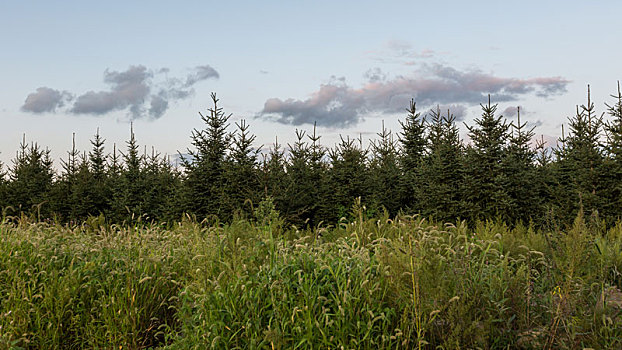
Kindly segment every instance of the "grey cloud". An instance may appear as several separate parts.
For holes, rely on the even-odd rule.
[[[521,116],[525,116],[533,114],[535,112],[532,112],[519,105],[520,106],[510,106],[504,109],[501,113],[501,114],[507,118],[511,118],[512,119],[517,117],[518,113],[518,109],[520,108],[520,114]],[[524,121],[527,119],[521,119]]]
[[[436,52],[430,49],[424,49],[420,51],[415,50],[414,46],[408,42],[396,40],[391,40],[386,43],[386,47],[388,48],[391,53],[399,57],[412,58],[430,58],[435,56]]]
[[[160,96],[153,96],[151,99],[150,104],[149,115],[153,117],[154,118],[158,118],[162,116],[168,108],[168,101],[164,98]]]
[[[65,91],[61,91],[45,87],[40,87],[34,92],[29,94],[26,98],[21,110],[38,114],[48,112],[53,112],[58,108],[63,107],[65,103],[72,99],[72,95]]]
[[[465,119],[467,114],[467,108],[465,105],[459,104],[444,104],[437,107],[441,110],[441,115],[446,116],[448,112],[456,118],[456,121],[461,121]]]
[[[376,67],[371,69],[370,69],[364,74],[364,78],[365,78],[370,82],[380,82],[386,80],[387,76],[380,68]]]
[[[520,107],[521,111],[521,113],[524,113],[525,112],[522,106],[509,106],[502,111],[501,114],[506,117],[511,118],[515,117],[517,115],[517,111],[518,111],[517,107]]]
[[[133,118],[140,118],[142,111],[141,105],[143,104],[150,93],[151,87],[150,80],[154,75],[143,66],[131,66],[126,72],[119,72],[106,70],[104,73],[104,82],[112,86],[110,91],[100,91],[98,92],[90,91],[82,95],[78,96],[71,110],[72,113],[79,114],[90,114],[101,115],[116,110],[121,110],[129,107]]]
[[[358,123],[362,119],[360,116],[364,102],[359,97],[352,93],[351,89],[343,82],[333,82],[321,86],[319,91],[314,93],[312,97],[304,101],[289,99],[283,101],[277,98],[266,100],[262,114],[272,114],[277,115],[276,120],[281,123],[297,125],[316,122],[319,125],[331,126],[329,125],[340,125],[345,126]]]
[[[266,101],[260,115],[267,117],[282,123],[297,125],[316,122],[323,126],[348,126],[356,124],[369,114],[386,114],[402,112],[412,97],[422,108],[438,105],[477,105],[486,100],[488,94],[492,94],[493,100],[498,102],[513,101],[526,94],[533,93],[540,97],[560,94],[564,92],[569,81],[560,77],[527,79],[505,78],[499,77],[476,70],[461,71],[444,65],[436,64],[434,65],[425,65],[411,76],[400,76],[382,81],[371,81],[359,88],[348,86],[344,80],[335,80],[323,85],[306,100],[270,98]],[[455,108],[454,115],[463,117],[466,110]]]
[[[220,77],[218,72],[215,69],[208,65],[204,65],[202,66],[198,66],[194,68],[194,72],[188,75],[186,79],[186,86],[188,87],[193,85],[199,82],[210,78],[214,78],[218,79]]]
[[[107,90],[99,91],[89,91],[78,96],[67,112],[77,114],[103,115],[114,111],[127,110],[132,119],[147,117],[158,118],[165,113],[172,101],[186,99],[194,94],[194,85],[209,78],[219,79],[219,73],[209,65],[197,66],[183,79],[173,77],[162,80],[161,75],[167,76],[170,71],[167,67],[155,71],[148,69],[143,65],[131,66],[124,72],[105,70],[103,81],[111,87]],[[69,101],[73,95],[68,93],[43,87],[28,96],[22,109],[34,113],[50,112],[64,106],[64,101]]]

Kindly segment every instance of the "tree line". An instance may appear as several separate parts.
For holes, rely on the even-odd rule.
[[[287,222],[297,225],[333,224],[352,214],[350,210],[358,197],[370,216],[395,215],[399,212],[422,215],[438,221],[499,219],[509,223],[532,223],[537,226],[566,225],[582,210],[598,223],[613,224],[622,217],[622,94],[618,83],[618,90],[603,114],[598,115],[588,89],[587,103],[576,107],[555,147],[547,147],[543,141],[534,140],[535,130],[518,117],[511,122],[497,112],[497,106],[489,100],[481,106],[481,116],[467,126],[470,143],[461,140],[456,119],[450,112],[436,108],[422,115],[412,100],[397,135],[383,127],[367,148],[361,139],[343,138],[332,148],[322,145],[315,128],[309,133],[297,129],[294,143],[282,145],[277,142],[264,154],[254,146],[255,137],[245,119],[235,123],[233,132],[229,121],[231,116],[223,111],[215,94],[211,95],[213,104],[206,114],[200,114],[205,128],[191,131],[191,147],[183,154],[180,167],[173,165],[169,158],[155,151],[141,150],[132,127],[129,139],[122,149],[109,149],[98,131],[91,140],[91,150],[81,152],[72,147],[56,172],[48,150],[23,140],[11,164],[0,165],[0,202],[4,216],[33,215],[39,220],[56,220],[62,222],[80,222],[92,216],[103,216],[108,222],[121,223],[135,220],[176,221],[186,214],[225,222],[236,216],[250,216],[260,202],[270,201]]]

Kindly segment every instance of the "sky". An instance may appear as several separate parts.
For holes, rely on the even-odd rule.
[[[244,118],[257,138],[256,147],[271,147],[276,137],[282,145],[294,141],[296,128],[310,132],[315,122],[323,145],[333,146],[341,135],[370,140],[384,125],[397,134],[411,98],[423,114],[437,106],[456,115],[465,138],[467,125],[481,114],[480,103],[486,103],[488,94],[508,121],[516,120],[516,107],[521,106],[521,120],[526,121],[552,145],[578,104],[585,104],[588,83],[598,112],[603,112],[622,77],[620,66],[622,48],[618,42],[622,30],[619,19],[622,7],[621,1],[374,1],[111,1],[51,1],[7,0],[0,2],[0,161],[9,166],[24,134],[27,141],[49,148],[56,163],[70,151],[74,132],[77,149],[90,150],[89,141],[99,129],[110,152],[113,144],[123,148],[133,122],[137,141],[151,152],[152,147],[163,154],[186,153],[192,129],[205,127],[199,115],[212,107],[210,93],[216,93],[225,112],[231,115],[231,131]]]

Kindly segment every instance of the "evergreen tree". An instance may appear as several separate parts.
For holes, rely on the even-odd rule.
[[[284,212],[286,203],[286,190],[289,186],[288,184],[289,178],[285,170],[287,165],[287,161],[285,157],[285,151],[283,150],[278,142],[278,138],[277,137],[274,144],[270,149],[268,155],[263,158],[261,170],[261,187],[263,199],[271,198],[272,199],[277,211]]]
[[[254,205],[258,204],[261,198],[260,185],[260,181],[258,169],[258,154],[259,150],[252,147],[256,137],[250,134],[249,127],[245,120],[241,120],[239,123],[235,123],[237,128],[237,133],[233,134],[230,154],[225,176],[225,195],[223,204],[227,206],[227,212],[232,213],[238,210],[244,209],[247,211],[251,209],[250,204],[244,204],[248,199]]]
[[[534,127],[527,129],[527,122],[521,123],[520,114],[520,108],[517,109],[517,124],[511,123],[511,132],[507,149],[507,154],[503,162],[504,172],[507,174],[505,188],[509,197],[509,204],[507,216],[511,223],[520,220],[526,223],[533,219],[537,219],[542,213],[544,203],[540,200],[542,181],[543,179],[537,176],[536,163],[537,150],[531,146],[531,142],[535,134]]]
[[[55,214],[58,215],[61,220],[67,221],[73,219],[74,201],[73,193],[76,181],[79,163],[79,153],[75,145],[75,132],[72,135],[72,146],[71,150],[67,152],[67,160],[61,159],[61,171],[60,175],[53,184],[51,193],[52,207]]]
[[[162,156],[152,147],[151,154],[145,159],[144,174],[145,189],[142,206],[142,213],[151,220],[160,220],[158,221],[170,220],[178,218],[181,213],[176,207],[178,199],[177,196],[181,187],[181,183],[179,174],[166,156]]]
[[[535,152],[535,174],[534,176],[535,186],[533,186],[536,198],[538,215],[534,219],[534,223],[541,227],[546,227],[551,230],[555,228],[556,222],[552,221],[554,218],[554,191],[556,187],[554,151],[552,146],[547,145],[544,139],[544,135],[541,135],[541,139],[536,141]]]
[[[564,202],[559,203],[561,218],[564,222],[570,223],[582,205],[584,212],[597,216],[603,210],[603,184],[602,179],[604,160],[600,139],[603,125],[603,118],[595,115],[594,105],[591,101],[589,86],[588,87],[588,98],[587,105],[582,105],[577,108],[575,116],[568,119],[570,131],[567,137],[562,140],[563,148],[558,151],[557,170],[556,177],[559,182],[557,190],[565,196],[570,197],[562,198]]]
[[[578,209],[579,205],[574,184],[572,164],[567,160],[568,154],[567,139],[563,123],[561,129],[561,136],[558,138],[556,146],[552,153],[555,160],[549,165],[549,170],[552,183],[547,186],[547,196],[550,200],[547,206],[546,220],[548,221],[550,226],[556,226],[562,222],[568,223],[574,218],[573,213]]]
[[[143,198],[145,191],[145,183],[143,167],[144,157],[139,154],[139,147],[133,129],[133,125],[131,125],[130,132],[130,139],[126,141],[127,147],[126,153],[120,152],[125,165],[119,176],[118,185],[113,196],[112,211],[116,220],[126,220],[138,217],[143,214]]]
[[[0,161],[0,210],[4,210],[5,208],[8,204],[7,191],[7,181],[6,176],[7,174],[4,168],[4,164]]]
[[[117,152],[116,143],[114,143],[113,146],[113,151],[108,162],[106,170],[107,176],[116,180],[120,175],[122,170],[121,158],[120,153]]]
[[[467,169],[466,178],[467,190],[465,196],[471,211],[469,216],[472,220],[499,216],[504,219],[510,219],[507,215],[511,206],[511,199],[507,192],[507,176],[503,168],[503,162],[506,155],[506,148],[509,135],[508,131],[509,127],[503,116],[495,117],[497,105],[491,105],[490,98],[487,105],[482,105],[482,116],[475,119],[475,126],[467,126],[472,143],[467,149]]]
[[[71,204],[72,202],[71,218],[81,221],[92,215],[98,215],[94,200],[94,189],[95,182],[90,167],[88,155],[83,154],[78,164],[74,182],[73,182],[71,190]]]
[[[323,158],[327,155],[327,150],[320,142],[321,136],[317,134],[316,125],[314,122],[313,134],[308,136],[311,143],[309,156],[309,185],[311,186],[313,202],[310,214],[311,223],[316,225],[322,222],[330,222],[334,215],[329,209],[328,187],[326,181],[327,165]]]
[[[421,166],[421,190],[422,214],[427,217],[432,217],[440,221],[452,221],[464,216],[463,187],[464,179],[463,162],[463,147],[459,137],[459,130],[455,123],[455,118],[448,109],[446,116],[442,116],[438,107],[430,112],[430,117],[428,145],[428,152]]]
[[[365,203],[369,200],[369,186],[368,171],[366,163],[368,151],[362,147],[362,139],[355,140],[341,137],[341,141],[334,149],[329,151],[329,155],[332,165],[328,171],[328,197],[329,211],[328,215],[333,217],[331,221],[335,221],[341,218],[347,216],[356,198],[360,197],[362,202]]]
[[[122,215],[126,214],[125,210],[121,211],[121,208],[116,201],[119,197],[118,194],[121,189],[121,174],[123,170],[121,154],[117,149],[116,143],[113,143],[113,149],[106,164],[106,187],[110,193],[109,200],[107,204],[108,211],[104,215],[112,221],[116,221]]]
[[[37,143],[32,143],[28,145],[24,137],[9,174],[10,182],[8,190],[9,203],[12,207],[21,212],[36,214],[38,218],[48,217],[51,213],[49,199],[53,181],[54,173],[49,150],[44,150],[39,147]]]
[[[222,204],[224,199],[226,154],[230,144],[230,136],[227,131],[230,115],[226,115],[218,104],[219,100],[216,98],[216,94],[212,93],[211,97],[214,105],[209,111],[208,115],[199,114],[206,126],[203,130],[194,129],[191,136],[192,144],[195,148],[194,150],[188,149],[189,157],[182,157],[182,161],[186,174],[184,185],[185,195],[185,209],[201,218],[211,215],[222,216],[227,214],[222,211]]]
[[[371,184],[370,188],[371,192],[370,197],[370,212],[381,212],[384,208],[391,216],[396,215],[400,207],[399,201],[395,199],[395,194],[399,192],[399,186],[400,171],[398,163],[398,153],[396,143],[390,130],[386,129],[383,121],[382,126],[382,131],[378,134],[379,140],[372,141],[371,147],[370,180]]]
[[[620,84],[618,81],[617,94],[611,96],[616,100],[613,105],[607,105],[607,112],[611,118],[606,124],[605,128],[607,139],[606,148],[607,156],[604,161],[605,178],[609,182],[605,185],[609,190],[606,196],[606,214],[610,221],[619,220],[622,216],[622,93],[620,89]]]
[[[110,190],[106,168],[105,141],[99,134],[99,128],[91,141],[92,148],[88,156],[88,160],[90,179],[89,184],[91,188],[89,192],[91,197],[92,202],[91,215],[96,215],[103,214],[109,211],[109,205],[112,195]]]
[[[400,164],[401,169],[400,186],[400,205],[404,208],[409,207],[417,211],[421,211],[421,186],[422,180],[420,175],[421,163],[423,159],[427,144],[425,120],[416,109],[416,103],[411,99],[409,108],[407,110],[408,114],[406,118],[405,122],[399,121],[402,129],[399,139],[401,145]]]
[[[306,135],[304,131],[296,130],[297,140],[293,145],[289,144],[290,158],[287,166],[288,186],[286,190],[286,198],[284,215],[291,222],[298,225],[306,224],[315,225],[331,216],[327,208],[325,173],[326,168],[323,159],[326,152],[325,148],[319,143],[320,137],[316,132],[315,125],[313,135]],[[305,135],[310,139],[311,145],[304,141]]]

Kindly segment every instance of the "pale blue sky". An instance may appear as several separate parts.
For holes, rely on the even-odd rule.
[[[535,132],[554,138],[576,104],[584,103],[586,86],[589,82],[597,108],[601,112],[620,78],[620,45],[622,1],[436,1],[221,1],[217,2],[161,1],[6,1],[0,2],[0,78],[0,118],[3,125],[0,140],[0,158],[6,165],[13,156],[23,135],[45,147],[50,147],[56,162],[70,148],[73,131],[80,149],[89,149],[88,141],[99,126],[109,149],[127,139],[131,118],[140,143],[170,154],[188,147],[191,129],[202,126],[197,113],[210,107],[209,92],[216,91],[226,111],[233,114],[232,123],[241,118],[248,118],[259,145],[271,143],[277,135],[282,142],[292,141],[295,128],[310,129],[312,121],[318,121],[323,144],[333,145],[339,134],[368,137],[379,131],[382,121],[396,132],[409,98],[414,97],[424,111],[437,104],[449,106],[467,122],[480,113],[477,104],[486,102],[483,96],[491,92],[501,111],[520,104],[524,110],[523,118],[539,125]]]

